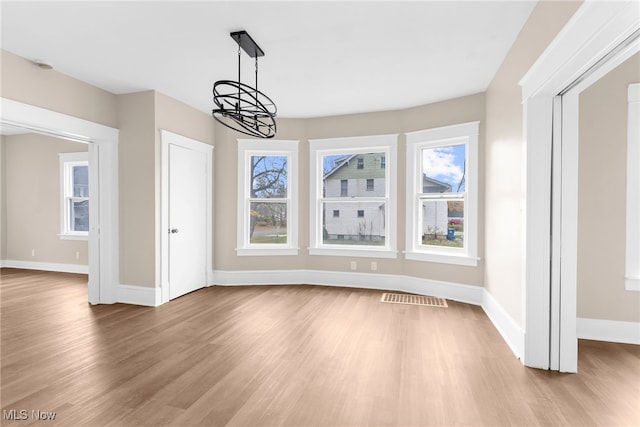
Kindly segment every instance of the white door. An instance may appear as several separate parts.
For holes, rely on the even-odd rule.
[[[168,148],[169,166],[169,192],[168,196],[169,208],[168,228],[167,232],[169,236],[169,298],[172,299],[206,286],[207,250],[207,187],[207,154],[203,152],[170,143]]]

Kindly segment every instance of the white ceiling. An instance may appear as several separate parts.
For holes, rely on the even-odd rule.
[[[1,48],[28,59],[47,61],[58,71],[117,94],[154,89],[206,112],[213,108],[211,92],[213,81],[237,78],[237,44],[228,36],[231,31],[246,29],[265,52],[259,63],[259,88],[277,103],[279,117],[311,117],[399,109],[485,91],[534,6],[536,1],[506,1],[429,1],[273,2],[269,1],[161,2],[1,2]],[[253,85],[254,61],[242,52],[243,82]]]

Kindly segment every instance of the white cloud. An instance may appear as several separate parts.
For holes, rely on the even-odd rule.
[[[454,151],[451,147],[443,147],[441,148],[427,149],[423,150],[423,172],[429,177],[433,178],[453,184],[459,183],[462,178],[464,173],[461,165],[456,165]]]

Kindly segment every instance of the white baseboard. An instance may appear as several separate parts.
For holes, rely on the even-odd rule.
[[[576,326],[578,339],[584,339],[622,343],[633,344],[640,345],[640,322],[634,322],[618,321],[584,318],[577,318],[577,322]]]
[[[162,304],[161,292],[161,288],[155,287],[147,287],[127,285],[121,284],[117,286],[117,302],[136,305],[156,307]]]
[[[88,265],[54,263],[29,261],[9,260],[2,260],[0,263],[0,267],[5,268],[10,268],[47,271],[83,274],[88,274],[89,270]]]
[[[241,271],[218,271],[212,273],[212,284],[221,286],[230,285],[240,286],[245,285],[269,285],[300,284],[375,289],[399,291],[433,296],[476,305],[482,305],[483,287],[452,283],[408,276],[366,273],[339,272],[310,270]]]
[[[521,361],[523,361],[524,351],[524,341],[525,335],[524,331],[513,319],[486,289],[483,289],[483,296],[482,307],[485,312],[512,351]]]

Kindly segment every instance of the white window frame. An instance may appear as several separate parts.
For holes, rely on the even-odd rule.
[[[471,266],[477,266],[479,259],[477,254],[478,240],[478,145],[479,121],[464,123],[406,133],[407,154],[406,169],[407,173],[406,182],[407,197],[406,226],[406,242],[405,259],[412,260]],[[443,247],[422,245],[420,217],[419,213],[420,203],[419,197],[422,192],[422,179],[421,150],[457,144],[466,144],[466,157],[467,171],[465,203],[464,230],[464,248]]]
[[[309,255],[344,256],[369,257],[374,258],[397,258],[397,227],[396,223],[397,203],[397,134],[320,139],[309,140],[310,160],[309,166],[310,170],[310,244]],[[323,243],[322,224],[322,201],[323,171],[322,158],[327,155],[342,154],[360,154],[362,153],[383,153],[386,160],[385,177],[385,215],[386,233],[384,246],[328,245]],[[380,197],[358,197],[364,202],[371,200],[379,201]]]
[[[640,163],[640,83],[628,85],[628,110],[627,153],[627,185],[626,190],[627,194],[626,219],[626,249],[625,272],[625,289],[631,291],[640,291],[640,171],[638,167]]]
[[[237,246],[236,251],[238,256],[264,256],[297,255],[299,250],[298,243],[298,140],[268,140],[238,139],[238,205]],[[288,168],[287,175],[287,197],[279,200],[287,203],[287,243],[281,244],[250,244],[249,228],[250,222],[249,210],[251,201],[250,182],[249,175],[251,168],[251,156],[286,156]]]
[[[89,235],[89,231],[75,231],[70,229],[70,221],[71,215],[68,200],[73,198],[78,199],[73,197],[72,180],[72,168],[76,166],[89,166],[89,161],[88,152],[75,152],[73,153],[59,153],[60,175],[60,233],[58,237],[63,240],[88,240]],[[80,199],[90,200],[88,196]]]

